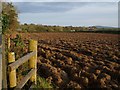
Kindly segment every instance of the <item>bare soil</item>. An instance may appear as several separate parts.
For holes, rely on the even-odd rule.
[[[66,88],[80,88],[84,89],[89,88],[100,88],[115,89],[120,88],[120,49],[119,44],[120,42],[119,35],[115,34],[108,34],[88,33],[30,33],[32,34],[26,33],[21,33],[21,35],[25,42],[27,43],[29,39],[33,39],[38,40],[38,75],[39,75],[45,78],[49,83],[53,83],[59,87],[61,88],[65,87]],[[11,35],[11,39],[15,37],[15,35]]]

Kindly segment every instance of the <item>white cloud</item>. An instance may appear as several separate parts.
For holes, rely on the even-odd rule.
[[[109,14],[117,14],[118,12],[118,4],[116,3],[91,3],[93,4],[86,5],[83,7],[78,7],[75,9],[73,9],[69,12],[75,14],[79,12],[80,12],[81,15],[82,13],[85,14],[104,14],[102,15]]]
[[[47,14],[41,13],[34,13],[36,14],[29,13],[26,13],[22,14],[19,16],[22,23],[33,23],[40,24],[55,25],[66,25],[81,26],[85,26],[96,25],[111,26],[116,26],[116,28],[118,24],[117,19],[118,18],[104,16],[104,17],[88,16],[77,16],[77,17],[72,15],[71,13],[71,15],[60,13],[61,14],[55,13],[47,13],[49,14],[45,13]]]

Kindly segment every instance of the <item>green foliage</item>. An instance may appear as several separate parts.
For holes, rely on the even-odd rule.
[[[2,4],[2,14],[1,12],[2,16],[1,14],[2,28],[3,29],[2,32],[3,34],[8,31],[10,30],[11,31],[15,31],[18,26],[18,24],[19,24],[17,20],[18,16],[18,15],[15,8],[12,3],[8,3],[4,2]]]
[[[11,52],[15,52],[16,59],[17,59],[23,56],[27,53],[26,48],[27,48],[26,45],[20,35],[21,34],[17,34],[15,38],[11,38],[11,46],[10,50]]]
[[[17,37],[11,40],[14,42],[16,47],[20,46],[18,47],[24,47],[24,44],[22,40],[20,35],[18,34],[15,36]]]
[[[22,32],[80,32],[95,33],[107,33],[120,34],[120,29],[116,28],[96,28],[95,26],[87,27],[80,27],[66,26],[52,26],[42,25],[28,24],[23,24],[25,25],[20,25],[20,27],[22,30]]]
[[[20,27],[24,33],[25,31],[28,32],[76,32],[89,30],[89,27],[80,27],[66,26],[52,26],[42,25],[28,24],[24,23],[26,24],[20,25]],[[93,31],[94,29],[95,31],[96,27],[91,27]]]
[[[2,14],[1,20],[2,22],[2,31],[4,35],[4,32],[8,29],[9,25],[9,18],[7,14]]]
[[[38,75],[37,76],[37,85],[34,86],[34,89],[44,89],[49,88],[50,89],[51,88],[52,90],[53,86],[44,79],[46,78],[43,78]]]

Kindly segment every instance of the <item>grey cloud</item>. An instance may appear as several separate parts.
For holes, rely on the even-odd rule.
[[[112,5],[111,6],[115,4],[115,3],[108,2],[104,3],[100,3],[96,2],[97,3],[93,2],[14,2],[14,4],[17,8],[20,13],[63,13],[77,8],[84,7],[89,5],[89,6],[93,5],[105,7],[108,6]]]
[[[27,22],[28,23],[47,24],[51,24],[51,25],[55,24],[60,25],[88,25],[95,24],[111,26],[115,26],[119,25],[117,23],[118,16],[117,18],[117,3],[110,3],[106,2],[102,3],[88,2],[89,3],[83,2],[41,2],[37,3],[29,2],[24,2],[22,3],[14,3],[18,8],[20,10],[21,14],[19,14],[19,18],[21,23]]]
[[[18,11],[20,11],[20,13],[43,13],[48,12],[46,13],[50,12],[49,13],[51,12],[52,13],[56,12],[54,13],[59,12],[66,12],[78,7],[81,7],[87,5],[87,3],[85,2],[78,2],[80,3],[76,2],[17,2],[13,4],[17,7]]]

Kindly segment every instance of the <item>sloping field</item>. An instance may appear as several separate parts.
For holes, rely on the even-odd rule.
[[[116,33],[116,35],[108,34],[85,33],[31,33],[33,34],[25,33],[20,34],[25,41],[26,43],[30,38],[38,40],[38,75],[45,78],[49,83],[53,83],[59,87],[61,88],[65,87],[66,88],[84,88],[82,89],[94,87],[95,88],[103,88],[105,87],[109,89],[120,88],[120,54],[119,50],[120,50],[119,44],[120,42],[119,37]],[[13,34],[11,37],[15,37]]]

